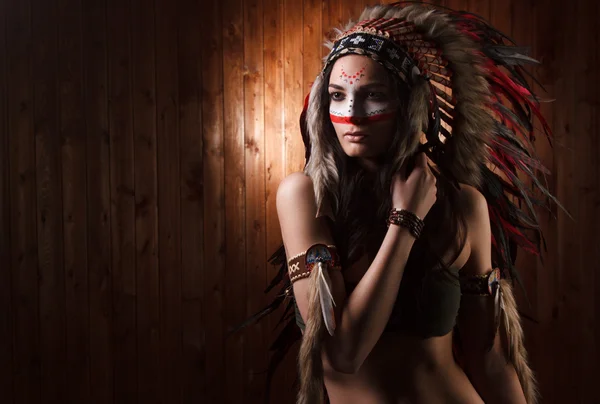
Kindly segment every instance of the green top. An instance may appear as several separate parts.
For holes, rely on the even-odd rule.
[[[438,266],[427,273],[414,265],[405,269],[395,304],[384,332],[392,332],[397,331],[420,336],[424,338],[445,335],[451,331],[456,323],[456,319],[460,305],[461,293],[457,272],[449,272]],[[300,329],[304,332],[305,324],[294,301],[296,318],[296,322]],[[356,284],[346,283],[346,288],[348,295],[352,292]]]

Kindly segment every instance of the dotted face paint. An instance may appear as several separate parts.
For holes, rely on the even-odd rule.
[[[338,84],[331,84],[329,89],[330,95],[330,116],[332,123],[357,125],[359,126],[391,119],[394,117],[397,109],[397,104],[396,100],[389,96],[389,90],[381,86],[367,84],[362,86],[361,80],[365,75],[366,66],[362,66],[358,71],[349,74],[343,66],[342,66],[338,76],[339,79]]]

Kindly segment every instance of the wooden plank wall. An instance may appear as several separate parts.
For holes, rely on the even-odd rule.
[[[0,2],[0,385],[3,403],[256,403],[261,402],[269,344],[277,317],[225,340],[227,329],[263,306],[274,296],[261,294],[273,272],[265,260],[281,242],[274,198],[279,181],[303,166],[304,152],[298,126],[300,108],[327,50],[320,44],[330,28],[357,16],[367,0],[153,0],[8,0]],[[572,215],[572,219],[559,210],[540,212],[548,248],[544,262],[522,255],[519,260],[531,305],[523,305],[528,344],[545,403],[600,403],[595,383],[600,371],[600,277],[597,273],[600,249],[596,234],[600,226],[600,206],[598,30],[599,8],[594,0],[438,0],[434,3],[479,13],[520,42],[532,45],[532,54],[544,64],[533,69],[552,102],[543,104],[542,111],[556,133],[553,149],[541,135],[536,143],[544,162],[553,172],[548,184]],[[295,359],[292,353],[275,379],[273,402],[294,402]]]

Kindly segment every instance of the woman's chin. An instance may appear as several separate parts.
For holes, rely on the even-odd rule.
[[[372,158],[377,155],[372,148],[367,146],[369,145],[358,143],[353,144],[345,145],[344,150],[345,154],[349,157],[360,158]]]
[[[346,143],[343,148],[346,154],[350,157],[365,157],[371,153],[371,147],[364,143]]]

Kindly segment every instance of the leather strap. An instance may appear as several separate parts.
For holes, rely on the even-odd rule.
[[[459,280],[462,294],[486,296],[493,295],[498,285],[501,278],[500,268],[495,268],[486,274],[469,276],[460,275]]]
[[[315,266],[318,262],[327,263],[329,269],[341,270],[341,266],[337,249],[334,245],[316,244],[305,251],[295,256],[288,260],[288,274],[292,283],[300,279],[308,277]]]

